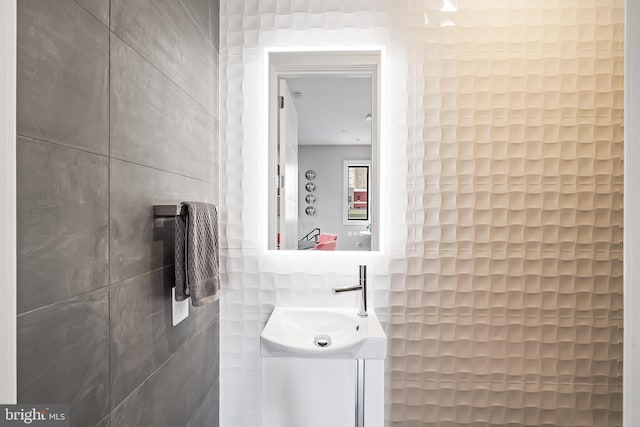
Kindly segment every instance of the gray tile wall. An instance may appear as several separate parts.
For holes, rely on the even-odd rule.
[[[154,220],[151,205],[193,199],[218,203],[218,0],[18,0],[18,8],[18,292],[18,389],[20,402],[69,403],[73,426],[218,426],[219,403],[219,312],[217,304],[191,310],[191,316],[176,327],[171,326],[170,288],[173,281],[173,220]]]

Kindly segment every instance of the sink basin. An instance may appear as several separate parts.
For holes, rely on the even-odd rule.
[[[340,359],[382,359],[386,357],[387,338],[376,315],[370,310],[368,317],[358,317],[356,309],[280,307],[276,307],[272,313],[261,335],[261,356],[266,357],[325,358]]]

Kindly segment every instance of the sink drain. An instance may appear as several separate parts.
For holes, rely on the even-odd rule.
[[[331,345],[331,340],[329,336],[327,335],[320,335],[315,337],[314,341],[315,345],[322,348],[327,347]]]

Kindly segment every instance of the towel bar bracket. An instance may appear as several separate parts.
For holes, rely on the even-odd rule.
[[[181,202],[180,204],[166,205],[153,205],[153,213],[155,218],[166,218],[170,217],[173,218],[177,216],[182,215],[183,205]]]

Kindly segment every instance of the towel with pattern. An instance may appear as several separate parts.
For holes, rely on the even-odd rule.
[[[191,297],[192,306],[198,307],[217,300],[220,292],[219,267],[218,219],[217,209],[214,205],[206,203],[188,201],[183,203],[183,214],[176,217],[175,238],[175,263],[176,285],[175,294],[176,300],[181,301]]]

